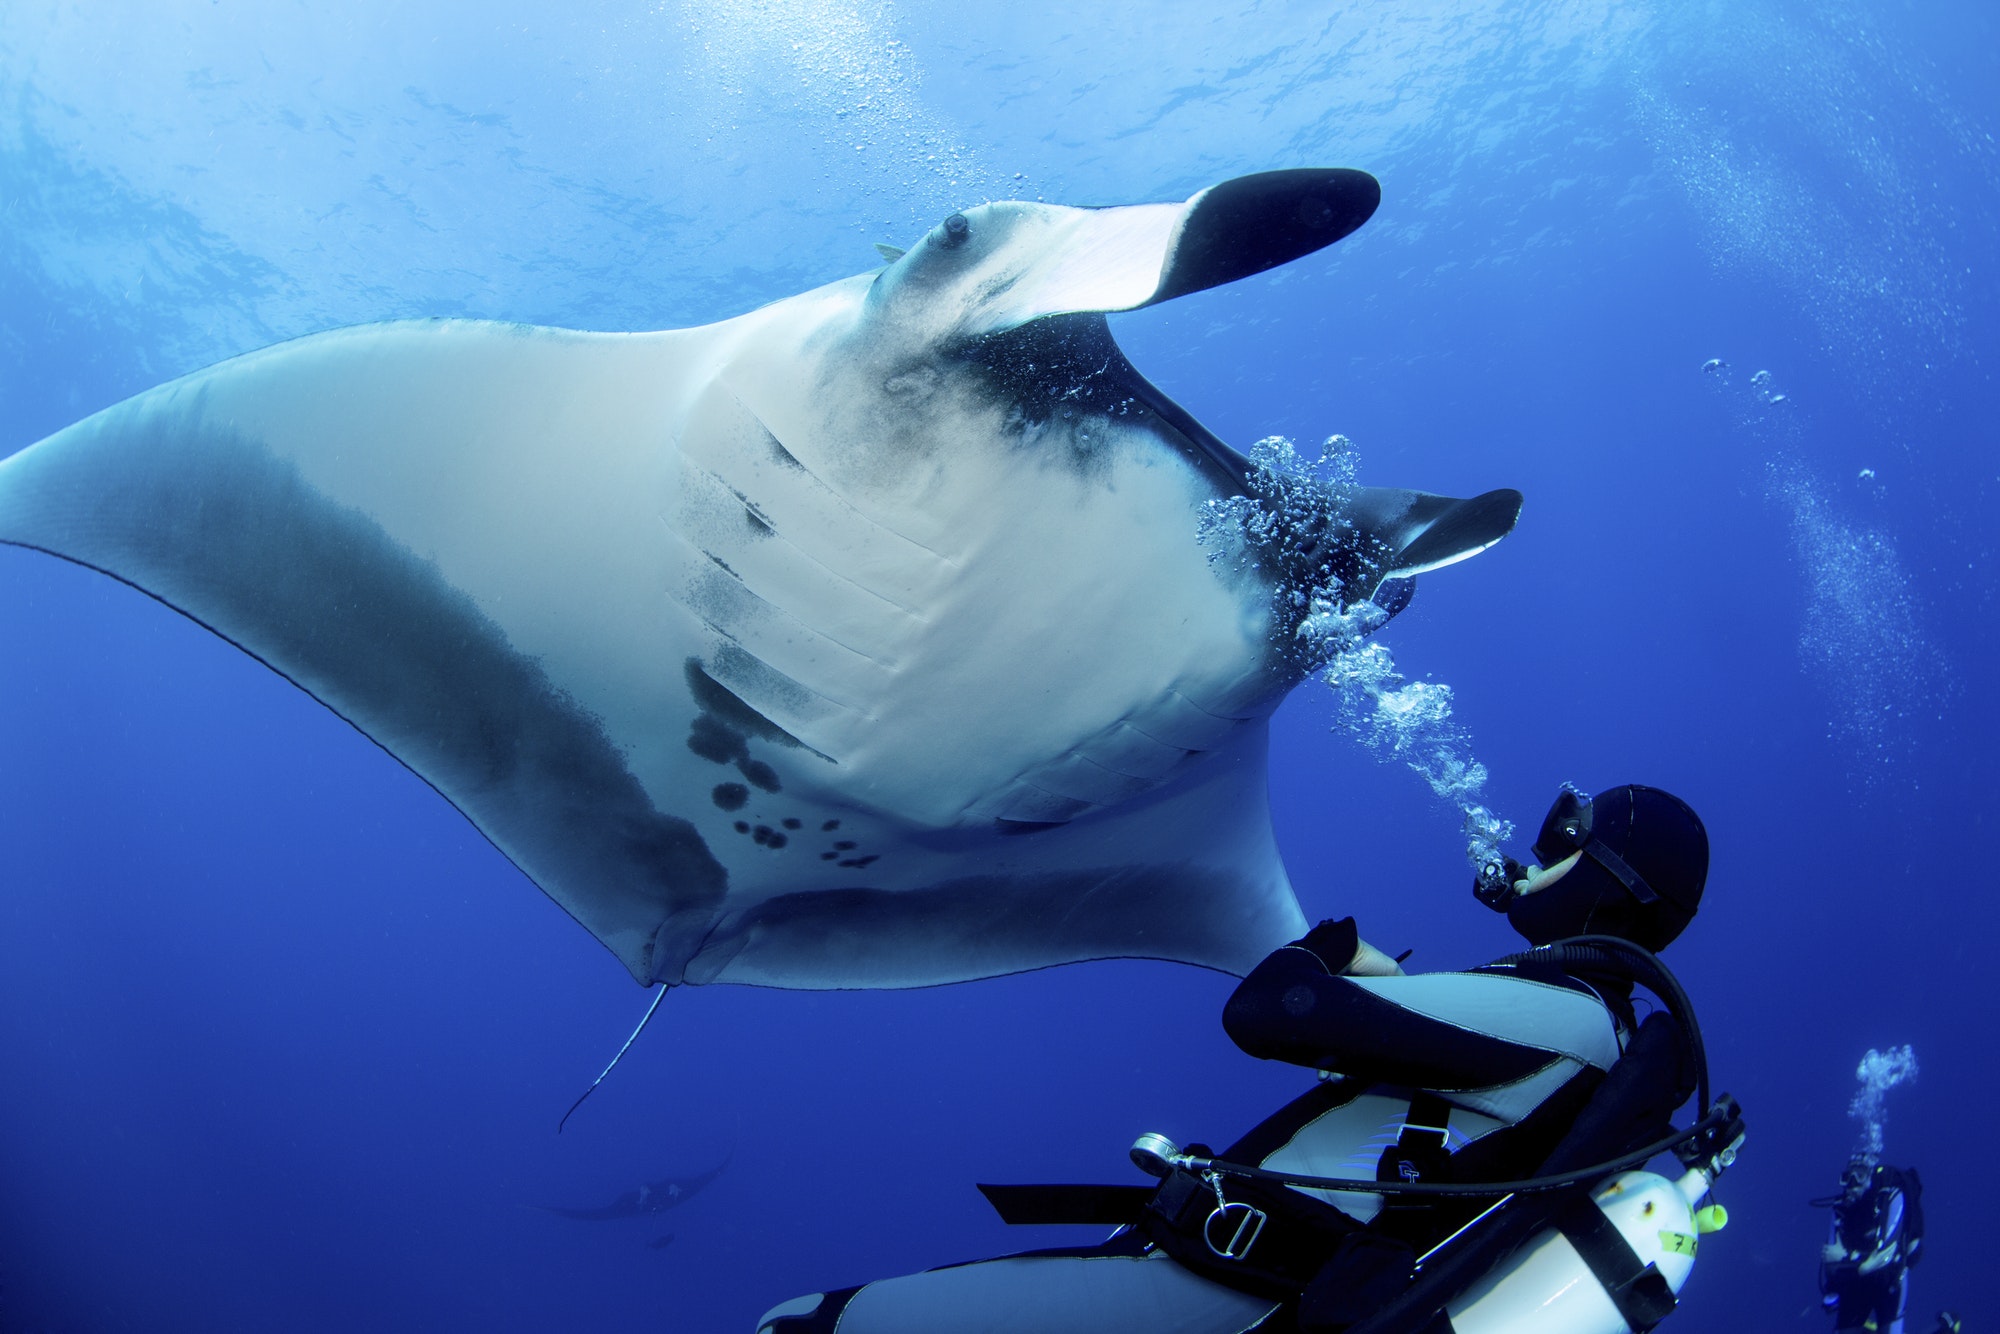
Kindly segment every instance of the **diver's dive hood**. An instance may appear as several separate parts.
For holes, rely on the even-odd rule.
[[[1705,828],[1688,804],[1659,789],[1637,785],[1617,786],[1590,798],[1566,784],[1546,816],[1533,850],[1545,868],[1575,855],[1575,865],[1537,892],[1488,899],[1531,944],[1540,945],[1566,937],[1591,933],[1616,935],[1655,952],[1675,940],[1696,913],[1705,884],[1709,851]]]

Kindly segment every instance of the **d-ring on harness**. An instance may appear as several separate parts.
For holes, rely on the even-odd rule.
[[[1212,1169],[1202,1170],[1201,1177],[1213,1190],[1218,1205],[1203,1224],[1202,1235],[1207,1248],[1221,1260],[1245,1261],[1268,1220],[1268,1214],[1247,1203],[1229,1201],[1223,1190],[1220,1174]],[[1218,1245],[1218,1233],[1226,1234],[1226,1240]],[[1218,1219],[1223,1225],[1218,1232]]]

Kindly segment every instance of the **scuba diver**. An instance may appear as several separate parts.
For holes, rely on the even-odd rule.
[[[1828,1239],[1821,1252],[1820,1283],[1824,1306],[1835,1314],[1835,1332],[1867,1330],[1888,1334],[1904,1334],[1904,1315],[1907,1305],[1907,1269],[1919,1259],[1922,1245],[1921,1182],[1915,1170],[1883,1166],[1869,1153],[1855,1153],[1843,1171],[1841,1194],[1813,1202],[1814,1206],[1832,1208]],[[1947,1312],[1940,1316],[1941,1327],[1956,1328],[1956,1317]]]
[[[1937,1322],[1930,1334],[1961,1334],[1962,1328],[1962,1321],[1956,1313],[1948,1310],[1938,1312]]]
[[[1598,1334],[1650,1329],[1672,1309],[1702,1232],[1719,1225],[1720,1209],[1695,1210],[1743,1137],[1733,1099],[1709,1104],[1704,1054],[1684,993],[1651,953],[1671,943],[1695,916],[1706,878],[1709,845],[1698,816],[1659,789],[1627,785],[1590,797],[1565,786],[1533,844],[1539,866],[1497,858],[1474,885],[1481,902],[1503,913],[1534,948],[1470,972],[1411,975],[1359,937],[1351,919],[1323,922],[1252,969],[1224,1007],[1224,1029],[1247,1053],[1320,1071],[1318,1084],[1220,1153],[1143,1135],[1131,1155],[1159,1186],[980,1186],[1008,1223],[1120,1224],[1108,1242],[978,1261],[793,1300],[765,1314],[759,1334],[941,1334],[945,1332],[1258,1334]],[[1678,1183],[1626,1170],[1671,1148],[1687,1171]],[[1698,1088],[1706,1114],[1692,1131],[1674,1133],[1669,1118]],[[1639,1025],[1631,1001],[1635,981],[1667,1003]]]

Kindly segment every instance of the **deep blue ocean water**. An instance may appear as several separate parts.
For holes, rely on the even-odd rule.
[[[1716,856],[1703,916],[1669,955],[1701,1008],[1718,1085],[1744,1100],[1752,1141],[1721,1189],[1734,1222],[1708,1241],[1673,1331],[1815,1330],[1816,1195],[1829,1191],[1858,1129],[1845,1112],[1866,1049],[1913,1043],[1923,1074],[1888,1097],[1887,1156],[1924,1170],[1930,1254],[1912,1280],[1918,1329],[1949,1304],[1977,1331],[2000,1322],[1990,1277],[1994,869],[2000,393],[1992,381],[2000,267],[2000,18],[1978,3],[1157,3],[950,5],[880,0],[610,0],[572,5],[15,0],[0,9],[0,453],[171,377],[289,336],[388,317],[463,315],[613,330],[697,324],[875,265],[869,242],[908,243],[952,208],[1000,197],[1101,204],[1171,199],[1248,170],[1321,163],[1375,172],[1386,202],[1360,234],[1281,271],[1113,321],[1132,361],[1227,440],[1351,438],[1364,481],[1461,494],[1514,485],[1529,497],[1518,532],[1487,555],[1432,577],[1385,637],[1406,674],[1449,684],[1496,810],[1532,827],[1559,781],[1664,785],[1703,812]],[[683,988],[560,1138],[555,1121],[636,1022],[646,999],[621,968],[418,779],[299,691],[192,623],[99,574],[0,548],[0,1330],[740,1330],[784,1297],[1076,1235],[1003,1228],[973,1180],[1131,1180],[1124,1149],[1141,1130],[1224,1143],[1311,1079],[1238,1054],[1217,1023],[1230,978],[1164,963],[1108,962],[907,994]],[[1467,966],[1513,947],[1504,925],[1470,901],[1455,812],[1351,735],[1326,688],[1308,682],[1276,720],[1272,787],[1280,837],[1309,917],[1355,913],[1366,937],[1424,967]],[[686,1206],[634,1225],[573,1223],[526,1206],[587,1203],[730,1158],[726,1172]]]

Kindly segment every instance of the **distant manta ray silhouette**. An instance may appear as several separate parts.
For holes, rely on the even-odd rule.
[[[1310,609],[1301,587],[1399,609],[1416,575],[1478,553],[1511,531],[1522,497],[1503,489],[1466,501],[1389,488],[1289,490],[1274,522],[1203,543],[1203,517],[1272,483],[1143,377],[1113,342],[1103,312],[1137,309],[1262,272],[1338,241],[1374,213],[1380,188],[1360,171],[1300,168],[1230,179],[1180,202],[1094,209],[1002,201],[952,214],[886,266],[703,328],[613,335],[464,321],[391,323],[319,334],[241,357],[138,395],[0,462],[0,539],[107,572],[194,618],[298,684],[423,777],[646,984],[729,982],[803,988],[925,986],[1103,957],[1158,957],[1238,972],[1305,927],[1271,831],[1265,764],[1269,715],[1309,670],[1294,634]]]
[[[638,1188],[624,1192],[607,1204],[595,1207],[579,1208],[535,1204],[528,1206],[563,1217],[583,1221],[610,1221],[642,1217],[664,1212],[685,1203],[717,1178],[727,1166],[729,1160],[725,1159],[723,1163],[705,1172],[687,1177],[668,1177],[641,1184]],[[663,1245],[673,1239],[669,1236],[653,1245]]]

